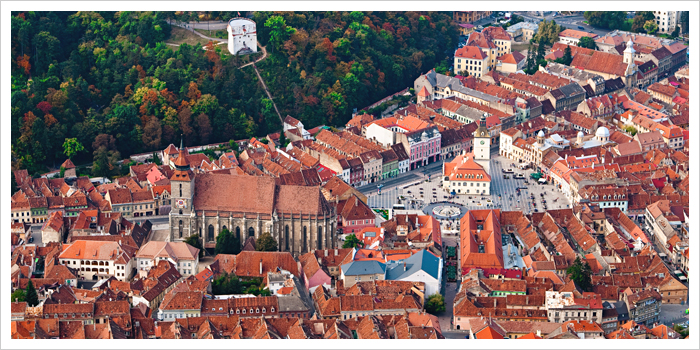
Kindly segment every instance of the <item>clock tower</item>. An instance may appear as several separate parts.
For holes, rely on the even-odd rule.
[[[490,152],[491,144],[490,146],[491,139],[489,131],[486,126],[486,114],[484,114],[479,121],[477,130],[474,133],[474,159],[477,164],[481,165],[488,174],[490,174]]]
[[[190,235],[189,225],[183,225],[183,222],[190,222],[185,218],[189,218],[192,214],[193,210],[192,206],[195,188],[195,177],[186,158],[186,154],[181,141],[178,156],[174,163],[175,167],[174,171],[170,179],[171,183],[171,210],[170,215],[171,241],[181,241]]]

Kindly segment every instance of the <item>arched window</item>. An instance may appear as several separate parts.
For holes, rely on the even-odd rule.
[[[214,241],[214,229],[213,225],[210,224],[208,227],[208,241]]]
[[[307,250],[307,228],[305,225],[303,228],[303,248],[302,252],[308,251]]]
[[[182,194],[182,184],[179,184],[179,195],[180,197],[184,196]]]
[[[323,249],[322,244],[322,227],[320,226],[318,227],[317,236],[317,249]]]
[[[227,227],[225,225],[222,227],[222,231],[225,230],[227,230]]]
[[[285,226],[285,250],[289,251],[289,225]]]
[[[236,227],[235,232],[236,237],[238,240],[240,244],[241,241],[240,239],[241,237],[240,227]]]
[[[182,209],[180,209],[179,212],[180,215],[184,214],[183,213]]]
[[[248,236],[250,237],[254,237],[255,235],[253,227],[250,227],[248,230]]]

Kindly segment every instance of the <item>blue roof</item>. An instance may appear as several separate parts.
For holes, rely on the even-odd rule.
[[[440,258],[439,258],[425,250],[422,250],[417,253],[397,264],[392,264],[387,271],[386,280],[399,280],[409,276],[420,270],[424,271],[436,279],[439,279],[439,272]],[[404,262],[407,266],[404,272]]]
[[[386,265],[382,263],[375,260],[366,260],[362,261],[355,261],[341,266],[342,271],[344,275],[349,276],[357,275],[380,274],[384,274],[386,270]]]

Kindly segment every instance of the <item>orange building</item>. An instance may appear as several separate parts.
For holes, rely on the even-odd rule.
[[[473,267],[482,268],[504,268],[501,238],[500,215],[500,209],[493,210],[470,210],[461,220],[460,230],[461,250],[461,264],[462,270]]]

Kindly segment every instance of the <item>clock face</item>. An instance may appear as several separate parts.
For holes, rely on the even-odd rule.
[[[483,141],[482,139],[480,142],[481,145],[484,145],[485,143],[484,139]]]

